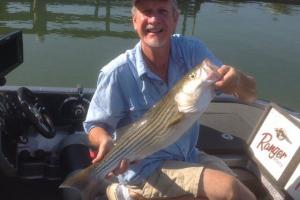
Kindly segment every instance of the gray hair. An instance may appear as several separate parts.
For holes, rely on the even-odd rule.
[[[179,8],[178,7],[177,0],[171,0],[172,4],[173,11],[174,15],[178,15],[180,12]],[[131,11],[132,15],[134,15],[136,10],[136,9],[135,5],[138,0],[133,0],[132,3],[132,7]]]

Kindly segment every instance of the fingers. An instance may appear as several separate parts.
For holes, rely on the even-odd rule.
[[[127,170],[130,163],[130,161],[126,159],[122,160],[121,160],[118,167],[107,175],[106,178],[110,179],[111,178],[114,176],[116,176],[120,174],[122,174]]]
[[[226,65],[222,65],[221,67],[217,69],[218,73],[222,74],[220,75],[224,75],[230,70],[230,66]]]
[[[218,71],[222,77],[220,80],[215,83],[215,88],[222,91],[226,93],[233,94],[235,89],[239,83],[239,72],[234,68],[230,66],[224,65],[218,69]]]
[[[92,161],[92,163],[95,163],[102,160],[108,151],[108,150],[103,147],[103,145],[100,145],[97,155]]]
[[[231,94],[238,98],[242,101],[246,103],[251,103],[255,101],[256,99],[256,83],[254,78],[243,73],[237,70],[233,67],[225,65],[224,65],[218,69],[218,71],[222,77],[220,80],[215,83],[215,87],[216,89],[228,94]]]
[[[95,163],[102,160],[106,154],[110,151],[113,146],[113,141],[109,139],[110,140],[106,140],[102,142],[99,146],[98,152],[96,157],[92,160],[92,163]]]
[[[96,157],[92,160],[92,163],[98,162],[98,161],[102,160],[112,147],[113,145],[113,140],[111,134],[101,127],[94,127],[89,131],[88,138],[89,144],[91,148],[93,151],[97,151]]]

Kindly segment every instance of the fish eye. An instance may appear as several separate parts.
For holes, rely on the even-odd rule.
[[[196,73],[194,72],[195,73],[191,73],[189,76],[190,79],[192,79],[196,78]]]

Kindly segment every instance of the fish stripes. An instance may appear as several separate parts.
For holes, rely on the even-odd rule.
[[[135,136],[132,140],[129,140],[129,135],[124,135],[118,142],[122,141],[122,145],[108,153],[105,158],[101,163],[99,167],[96,172],[96,176],[105,177],[106,174],[110,172],[112,168],[116,167],[122,159],[130,158],[132,154],[136,154],[140,151],[142,151],[149,146],[149,144],[155,143],[158,138],[156,137],[160,132],[164,132],[168,128],[167,126],[172,118],[174,114],[174,110],[178,112],[175,101],[169,99],[169,101],[162,101],[160,105],[158,105],[161,109],[155,110],[158,112],[152,113],[155,117],[151,118],[152,119],[147,126],[143,125],[136,125],[140,128],[135,129],[135,131],[129,134],[135,134],[136,138]],[[140,124],[144,122],[143,118],[135,123]],[[124,151],[119,151],[121,149]]]

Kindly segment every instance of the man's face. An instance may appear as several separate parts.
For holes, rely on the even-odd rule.
[[[135,11],[133,15],[133,22],[134,28],[138,34],[141,40],[143,45],[146,45],[153,48],[159,47],[163,47],[169,43],[170,37],[174,32],[176,28],[178,18],[178,14],[174,12],[171,0],[141,0],[136,3],[136,7]]]

